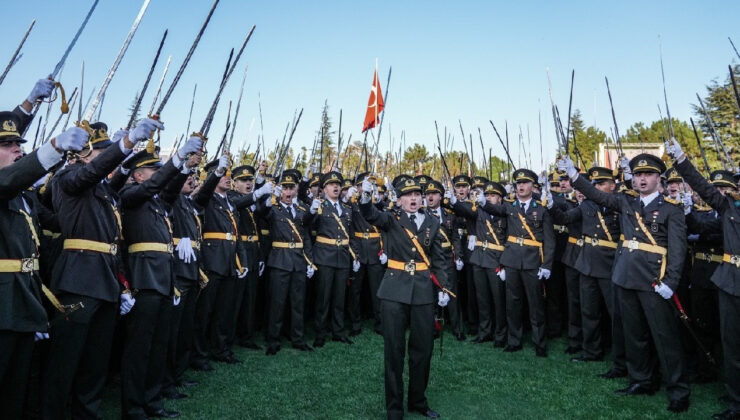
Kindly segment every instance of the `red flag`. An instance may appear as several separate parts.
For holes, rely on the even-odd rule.
[[[374,78],[372,83],[371,90],[366,113],[364,120],[362,132],[364,132],[374,127],[379,124],[379,117],[384,108],[384,101],[382,91],[378,78],[377,69],[374,74]]]

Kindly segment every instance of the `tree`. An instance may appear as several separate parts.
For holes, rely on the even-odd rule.
[[[737,162],[740,146],[740,107],[736,100],[730,79],[728,74],[721,84],[715,79],[706,86],[707,94],[702,100],[718,134],[728,151],[733,162]],[[711,134],[711,128],[709,120],[704,113],[699,103],[692,105],[699,125],[704,133]],[[705,150],[715,148],[713,140],[699,137],[703,139],[703,144],[709,144],[709,149],[705,145]],[[740,73],[740,65],[736,65],[732,71],[736,74]]]

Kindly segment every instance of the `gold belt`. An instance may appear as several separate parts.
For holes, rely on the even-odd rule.
[[[698,252],[694,254],[694,259],[704,261],[708,262],[719,263],[723,262],[723,255],[704,253]]]
[[[416,271],[427,271],[429,268],[427,264],[423,262],[416,262],[412,260],[408,262],[405,262],[394,260],[389,259],[387,267],[391,269],[401,270],[409,273],[413,276]]]
[[[661,258],[661,263],[659,280],[662,280],[665,274],[667,263],[666,259],[667,253],[667,249],[663,247],[655,245],[644,243],[638,241],[633,239],[634,240],[624,240],[622,243],[623,248],[629,249],[629,252],[633,252],[635,250],[640,250],[661,255],[664,258]]]
[[[203,234],[203,239],[209,239],[224,240],[236,242],[238,237],[230,232],[226,233],[220,232],[206,232],[204,233]]]
[[[613,249],[616,249],[618,245],[616,242],[609,241],[595,238],[587,237],[585,237],[584,240],[585,244],[588,244],[594,246],[598,246],[605,247]]]
[[[740,268],[740,255],[738,255],[724,254],[723,257],[722,261],[736,266],[738,268]]]
[[[499,251],[504,251],[504,246],[493,243],[491,243],[487,241],[480,241],[476,240],[475,245],[479,247],[481,247],[485,249],[489,249]]]
[[[270,235],[270,230],[263,229],[259,232],[263,235]]]
[[[584,243],[584,240],[582,239],[570,236],[568,238],[568,243],[576,245],[580,247],[582,247]]]
[[[298,249],[302,249],[303,247],[303,243],[297,242],[272,242],[272,247],[275,248],[281,248]]]
[[[354,235],[355,237],[367,240],[368,239],[373,239],[380,238],[380,234],[376,232],[355,232]]]
[[[201,244],[199,241],[195,241],[191,240],[192,248],[199,250],[200,250],[201,246]],[[174,246],[180,245],[179,244],[182,238],[173,238],[173,242]]]
[[[83,239],[65,239],[63,243],[63,249],[91,251],[94,252],[105,253],[113,255],[116,255],[118,250],[118,245]]]
[[[451,247],[451,243],[449,242],[442,242],[441,244],[442,248],[449,248]]]
[[[329,245],[333,245],[338,247],[341,246],[345,246],[349,245],[349,240],[347,239],[333,239],[326,237],[321,236],[317,236],[316,238],[316,242]]]
[[[242,242],[257,242],[258,240],[258,236],[256,235],[242,235],[241,234],[240,239]]]
[[[29,273],[34,271],[39,270],[39,260],[36,258],[25,258],[21,259],[0,259],[0,273]]]
[[[173,247],[172,243],[143,242],[141,243],[136,243],[129,245],[128,250],[129,253],[148,252],[154,252],[173,253]]]

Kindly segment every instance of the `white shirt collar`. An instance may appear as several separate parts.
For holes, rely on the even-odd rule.
[[[640,196],[640,199],[646,208],[655,198],[657,198],[660,193],[659,191],[656,191],[646,196]]]

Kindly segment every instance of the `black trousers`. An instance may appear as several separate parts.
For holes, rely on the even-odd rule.
[[[16,420],[21,418],[27,382],[31,364],[32,353],[34,344],[34,332],[19,332],[4,330],[0,330],[0,405],[3,418]]]
[[[434,343],[434,304],[418,305],[412,305],[386,300],[381,300],[381,309],[384,343],[385,389],[387,415],[389,419],[403,417],[403,375],[406,345],[406,331],[410,331],[408,341],[409,363],[409,381],[407,405],[409,409],[425,409],[429,407],[425,394],[429,379],[430,366]]]
[[[720,322],[718,296],[717,288],[699,287],[695,286],[689,289],[691,308],[691,314],[694,329],[700,341],[707,350],[715,354],[717,349],[721,346],[720,329]],[[715,369],[709,362],[705,356],[697,348],[696,355],[698,364],[697,369],[700,375],[709,376],[715,376]]]
[[[523,305],[522,300],[526,293],[532,332],[532,340],[535,346],[546,349],[547,345],[547,338],[545,334],[545,312],[544,283],[537,276],[538,269],[520,270],[506,267],[506,307],[508,330],[508,346],[518,346],[522,344],[523,327],[522,322]]]
[[[165,372],[172,303],[172,298],[151,290],[141,290],[136,296],[136,303],[125,319],[127,331],[123,354],[121,370],[122,394],[122,418],[127,419],[132,418],[136,419],[141,418],[150,412],[162,407],[160,394]]]
[[[584,357],[595,358],[600,358],[604,356],[602,337],[602,321],[603,317],[602,308],[602,300],[607,308],[609,319],[613,319],[614,309],[614,302],[612,294],[612,284],[610,279],[606,278],[598,278],[581,274],[580,281],[580,300],[582,319],[583,340],[582,343],[582,353]]]
[[[280,346],[280,335],[283,323],[283,315],[287,299],[290,298],[291,327],[290,332],[291,341],[295,345],[304,344],[304,306],[306,282],[306,273],[302,271],[287,271],[271,267],[269,291],[270,298],[267,339],[270,346]]]
[[[690,395],[686,372],[686,363],[680,336],[681,332],[676,310],[672,301],[664,299],[653,291],[640,291],[628,289],[618,286],[616,290],[621,308],[624,328],[627,366],[631,383],[650,385],[656,376],[656,365],[651,359],[651,336],[657,352],[663,379],[665,383],[669,399],[676,400]]]
[[[444,309],[446,309],[449,316],[451,328],[454,334],[463,334],[465,331],[462,313],[461,305],[458,299],[452,298]],[[448,282],[451,291],[460,297],[459,290],[459,275],[462,271],[458,272],[453,261],[452,264],[447,268]]]
[[[546,280],[546,297],[545,301],[546,309],[546,332],[548,337],[557,337],[561,335],[563,328],[565,303],[566,299],[565,294],[565,265],[558,261],[554,261],[550,278]],[[507,271],[507,282],[508,280],[508,269]]]
[[[258,287],[258,271],[256,268],[248,272],[246,278],[241,281],[240,285],[242,290],[241,297],[242,295],[241,303],[238,309],[238,313],[236,323],[236,338],[239,343],[253,343],[256,326],[256,310]]]
[[[334,337],[345,337],[344,324],[344,306],[347,283],[350,270],[347,268],[338,268],[322,265],[318,265],[316,291],[315,322],[316,340],[325,340],[326,338],[328,329],[327,324],[330,312],[331,314],[331,330]]]
[[[375,325],[374,328],[379,332],[381,327],[380,305],[380,301],[377,296],[377,292],[383,277],[385,270],[385,266],[380,264],[361,264],[359,271],[355,273],[350,285],[349,295],[351,300],[349,306],[349,313],[352,331],[360,331],[362,328],[362,294],[364,281],[368,282]]]
[[[214,308],[220,285],[221,276],[213,272],[208,271],[206,274],[209,280],[208,284],[201,290],[197,300],[194,321],[194,336],[190,363],[193,365],[201,365],[208,362],[212,356],[212,352],[210,340],[210,332],[212,323],[214,316]]]
[[[476,293],[473,266],[468,261],[464,267],[464,292],[466,296],[464,310],[467,316],[467,322],[469,327],[469,331],[477,333],[478,325],[478,313]]]
[[[219,277],[219,286],[215,297],[212,321],[210,327],[210,338],[212,353],[214,358],[223,358],[233,354],[231,347],[235,331],[236,319],[238,307],[241,303],[242,296],[238,292],[238,283],[246,281],[243,279],[239,279],[235,276]]]
[[[724,365],[725,387],[728,393],[730,400],[730,408],[740,412],[740,297],[731,295],[719,289],[718,294],[719,298],[720,326],[724,356]]]
[[[190,355],[192,346],[194,326],[194,319],[198,295],[200,290],[198,281],[177,277],[175,284],[181,295],[179,304],[172,307],[169,340],[167,356],[167,370],[165,378],[164,388],[171,391],[183,380],[183,376],[189,365]]]
[[[82,302],[83,307],[66,316],[57,313],[51,325],[49,350],[43,388],[43,414],[45,419],[55,419],[66,417],[70,407],[72,418],[101,418],[102,392],[106,383],[112,343],[119,311],[119,303],[104,301],[89,297],[66,293],[56,295],[61,303],[66,305]]]
[[[497,275],[495,269],[482,267],[473,265],[473,269],[477,301],[479,326],[478,331],[478,337],[482,339],[490,337],[495,339],[496,342],[505,342],[507,334],[506,303],[506,285]],[[494,324],[496,329],[492,331]]]
[[[568,337],[568,345],[572,347],[581,347],[583,340],[580,294],[580,272],[574,268],[565,265],[564,271],[565,283],[567,293],[568,323],[567,333]]]

